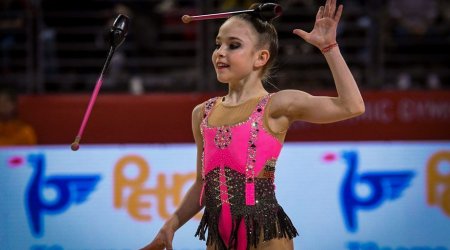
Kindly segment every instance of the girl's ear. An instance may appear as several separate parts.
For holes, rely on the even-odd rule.
[[[266,65],[270,57],[270,54],[268,50],[261,50],[258,52],[258,56],[255,62],[255,67],[262,67]]]

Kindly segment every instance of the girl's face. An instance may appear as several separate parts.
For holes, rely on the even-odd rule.
[[[239,81],[248,77],[255,69],[255,63],[258,57],[257,54],[257,36],[256,32],[250,24],[244,20],[237,18],[231,18],[222,25],[216,38],[216,48],[212,55],[212,60],[217,76],[218,82],[226,83]]]

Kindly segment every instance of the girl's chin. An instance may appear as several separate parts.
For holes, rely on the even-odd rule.
[[[220,83],[227,84],[229,83],[229,81],[218,78],[217,79]]]
[[[231,81],[227,78],[221,77],[218,75],[217,76],[217,80],[221,83],[227,84]]]

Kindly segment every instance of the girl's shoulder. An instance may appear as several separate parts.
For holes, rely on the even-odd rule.
[[[286,90],[281,90],[277,92],[272,93],[271,96],[271,101],[276,103],[277,104],[285,104],[293,101],[296,100],[305,98],[309,96],[309,94],[305,92],[300,90],[290,89],[284,89]]]
[[[288,114],[292,111],[292,107],[297,106],[301,106],[308,101],[309,94],[303,91],[291,89],[287,89],[285,90],[281,90],[272,94],[270,100],[268,104],[271,115],[276,116],[284,115]]]
[[[220,97],[218,96],[214,97],[212,97],[205,101],[196,105],[193,109],[192,114],[192,118],[195,119],[202,120],[206,114],[213,106]]]

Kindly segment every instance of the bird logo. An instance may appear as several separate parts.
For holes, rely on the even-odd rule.
[[[45,214],[54,214],[61,213],[68,209],[72,204],[80,204],[86,201],[90,193],[92,193],[101,178],[100,175],[72,175],[48,176],[49,177],[44,176],[46,163],[44,154],[32,154],[28,156],[28,163],[34,170],[28,185],[25,199],[27,212],[30,223],[31,230],[34,236],[42,236],[44,222],[43,218]],[[43,189],[52,188],[57,194],[54,198],[50,200],[45,198],[43,194]]]
[[[347,166],[347,171],[343,179],[340,191],[340,198],[342,211],[347,231],[354,232],[358,230],[357,210],[371,210],[380,206],[386,201],[391,200],[395,200],[401,197],[403,191],[409,186],[411,181],[414,176],[414,172],[405,170],[403,171],[382,171],[358,173],[357,170],[359,164],[357,151],[347,151],[342,153],[342,158]],[[369,188],[370,194],[364,197],[359,196],[356,190],[356,186],[362,184]],[[327,154],[324,159],[336,159],[338,158]]]

